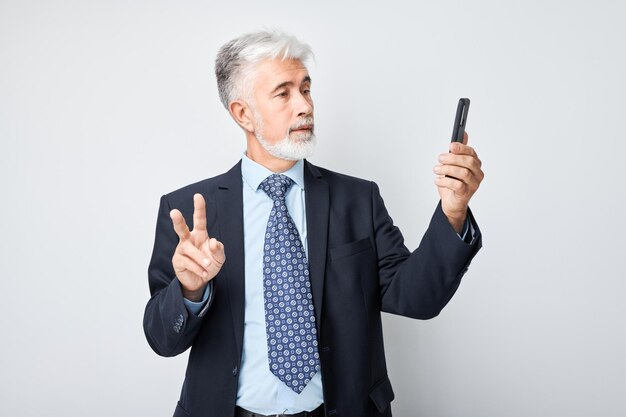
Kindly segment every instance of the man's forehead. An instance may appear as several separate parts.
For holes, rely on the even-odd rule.
[[[310,78],[307,67],[299,60],[290,59],[286,60],[270,60],[262,61],[257,67],[257,79],[263,83],[266,87],[274,87],[281,84],[290,83],[300,84],[304,82],[310,82]]]

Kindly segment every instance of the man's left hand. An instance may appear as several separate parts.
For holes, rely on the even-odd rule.
[[[482,164],[474,149],[468,145],[468,134],[464,133],[463,143],[454,142],[450,144],[449,153],[439,155],[439,164],[433,168],[437,176],[435,180],[442,203],[442,210],[458,234],[462,231],[465,220],[470,199],[479,187],[485,175],[481,169]]]

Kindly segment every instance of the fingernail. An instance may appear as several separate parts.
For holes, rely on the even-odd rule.
[[[435,173],[439,173],[441,169],[440,166],[436,166],[435,165],[434,170]]]
[[[202,274],[203,279],[204,278],[207,278],[208,274],[205,270]]]
[[[210,260],[206,258],[204,260],[203,258],[203,263],[208,266],[209,264],[210,266]]]

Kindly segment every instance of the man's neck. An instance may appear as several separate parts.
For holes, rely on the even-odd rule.
[[[286,160],[277,158],[269,154],[263,149],[255,149],[248,146],[246,152],[246,156],[250,159],[259,164],[263,166],[269,170],[275,173],[282,173],[287,171],[295,165],[297,161],[293,160]]]

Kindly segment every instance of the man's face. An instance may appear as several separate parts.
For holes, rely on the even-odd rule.
[[[304,65],[298,60],[272,60],[263,62],[257,67],[253,92],[254,132],[257,139],[266,151],[277,158],[291,160],[303,159],[311,155],[314,147],[313,103],[310,92],[311,82],[308,72]]]

